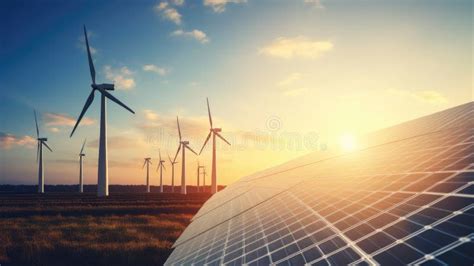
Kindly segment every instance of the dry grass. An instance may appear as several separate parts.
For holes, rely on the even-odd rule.
[[[53,215],[47,212],[46,204],[34,207],[35,211],[48,213],[48,215],[30,215],[25,210],[31,211],[33,207],[27,204],[9,203],[2,202],[0,196],[0,207],[2,214],[0,221],[0,264],[5,265],[156,265],[163,264],[170,253],[172,245],[177,238],[188,224],[193,215],[187,208],[185,213],[144,214],[140,213],[124,214],[130,207],[110,206],[110,202],[105,201],[107,208],[97,204],[99,210],[106,208],[105,214],[99,211],[100,215],[90,215],[88,210],[84,214],[75,207],[73,216],[65,205],[61,207],[67,210],[67,217],[60,214]],[[167,201],[166,206],[177,206],[176,202]],[[10,218],[6,209],[10,209],[12,214]],[[207,197],[202,197],[200,205],[204,202]],[[145,212],[150,212],[149,208],[154,208],[149,206]],[[151,206],[160,207],[158,203]],[[132,196],[129,200],[135,200]],[[31,199],[25,199],[22,203]],[[94,207],[85,208],[89,210]],[[186,200],[181,203],[186,204]]]

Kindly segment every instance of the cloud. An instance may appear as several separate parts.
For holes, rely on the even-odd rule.
[[[331,51],[333,48],[333,44],[329,41],[318,41],[312,40],[306,37],[301,36],[294,38],[289,38],[281,37],[276,39],[268,45],[260,49],[259,53],[272,57],[287,59],[298,58],[314,59],[327,52]]]
[[[48,129],[53,132],[54,132],[58,132],[59,130],[60,129],[55,130],[54,128],[58,126],[69,126],[71,127],[75,125],[76,121],[76,119],[71,116],[67,114],[59,113],[44,113],[43,117],[45,121],[45,125],[52,128]],[[81,121],[81,125],[91,125],[95,123],[95,120],[92,119],[88,117],[83,117]]]
[[[57,133],[60,132],[60,129],[56,127],[55,127],[48,128],[49,131],[53,133]]]
[[[226,5],[230,3],[237,4],[245,3],[248,1],[246,0],[204,0],[203,4],[206,6],[211,7],[213,11],[217,13],[221,13],[225,11]]]
[[[145,109],[143,112],[146,120],[151,121],[157,121],[159,117],[159,115],[155,112],[154,111],[149,109]]]
[[[171,21],[178,25],[180,25],[182,21],[181,20],[182,17],[180,13],[173,7],[167,2],[161,2],[153,7],[155,10],[163,19]],[[174,1],[172,2],[177,2],[179,3],[181,1]]]
[[[321,0],[304,0],[304,3],[312,6],[316,8],[323,9],[324,9],[324,5],[323,7],[322,2]]]
[[[169,72],[169,70],[165,68],[161,67],[151,64],[146,64],[148,65],[144,65],[142,69],[147,72],[153,72],[161,76],[164,76],[168,74]]]
[[[437,91],[433,90],[426,90],[412,91],[408,90],[392,89],[388,89],[387,92],[394,95],[411,98],[419,101],[436,105],[443,104],[448,102],[448,100],[444,95]]]
[[[203,31],[195,29],[191,31],[176,30],[170,35],[175,36],[180,36],[185,37],[192,38],[198,41],[203,44],[207,43],[210,41],[206,34]]]
[[[292,72],[289,76],[282,80],[277,83],[277,86],[282,87],[293,85],[295,82],[300,81],[302,76],[301,73],[295,72],[293,74]]]
[[[31,148],[35,147],[36,143],[36,139],[30,136],[26,135],[21,137],[19,136],[15,136],[15,135],[3,132],[0,132],[0,149],[5,149],[7,150],[15,146],[17,146]]]
[[[282,95],[293,97],[301,95],[308,91],[308,88],[304,87],[299,87],[295,88],[296,85],[301,85],[302,75],[301,73],[295,72],[294,72],[284,79],[278,82],[277,81],[277,86],[282,88]]]
[[[179,6],[183,6],[185,2],[184,0],[171,0],[170,2],[174,5]]]
[[[78,44],[77,46],[83,50],[85,52],[87,52],[87,48],[84,36],[82,35],[78,37]],[[89,46],[91,54],[93,55],[97,53],[97,49],[91,45],[90,40],[93,35],[94,37],[94,33],[93,32],[88,30],[87,33],[87,34],[89,41]]]
[[[132,89],[136,86],[135,81],[133,77],[133,72],[131,71],[126,67],[125,66],[119,69],[113,69],[111,66],[107,65],[104,68],[104,70],[106,78],[114,83],[117,89],[127,90],[131,90]]]

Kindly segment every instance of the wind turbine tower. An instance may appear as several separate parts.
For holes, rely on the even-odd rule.
[[[206,170],[206,169],[204,166],[203,170],[203,174],[202,172],[203,176],[203,192],[206,192],[206,173],[207,175]]]
[[[171,186],[171,192],[174,193],[174,165],[178,162],[171,159],[170,155],[168,153],[168,157],[171,165],[171,183],[172,181]]]
[[[86,142],[86,138],[83,143],[82,147],[79,154],[79,165],[79,193],[83,193],[83,157],[85,156],[84,149]]]
[[[200,192],[200,177],[201,169],[204,169],[204,166],[201,166],[198,160],[197,173],[197,192]]]
[[[182,149],[182,160],[181,164],[182,164],[181,184],[181,194],[187,194],[186,186],[185,167],[185,153],[186,149],[190,150],[192,152],[197,155],[197,154],[193,149],[189,147],[189,141],[182,140],[182,136],[181,134],[179,120],[177,116],[177,124],[179,136],[179,142],[180,144],[176,153],[174,160],[176,160],[180,150]]]
[[[225,142],[229,145],[231,145],[223,136],[218,133],[222,131],[222,129],[220,128],[214,128],[213,125],[211,113],[208,100],[206,97],[207,103],[208,113],[210,125],[210,131],[203,145],[199,154],[201,154],[201,153],[208,142],[212,134],[212,162],[211,183],[211,194],[215,194],[217,191],[217,185],[216,156],[216,136],[223,140]]]
[[[92,89],[79,116],[75,125],[70,135],[71,138],[82,118],[93,101],[94,99],[94,95],[96,91],[100,92],[101,96],[100,130],[99,145],[98,168],[98,179],[97,194],[99,197],[108,196],[109,192],[108,187],[108,167],[107,144],[107,106],[106,98],[107,98],[134,114],[134,111],[128,107],[123,103],[107,91],[110,90],[114,90],[114,84],[96,84],[96,74],[92,58],[88,41],[88,38],[85,26],[84,27],[84,32],[88,57],[89,68],[92,81],[91,87]]]
[[[162,176],[163,169],[167,170],[166,169],[164,165],[165,160],[162,160],[161,153],[159,149],[159,163],[157,167],[157,172],[159,168],[160,172],[160,193],[163,193],[164,189],[163,191],[163,174]]]
[[[37,152],[38,172],[38,193],[44,193],[44,172],[43,151],[43,145],[49,150],[52,152],[51,148],[46,144],[47,140],[47,138],[43,138],[39,137],[39,128],[37,120],[36,111],[34,111],[35,122],[36,126],[36,134],[38,142],[37,143]]]
[[[151,163],[151,158],[149,157],[145,158],[144,159],[144,165],[143,163],[142,170],[145,166],[147,167],[146,170],[146,192],[149,193],[150,193],[150,184],[149,180],[150,182],[149,175],[149,165],[153,163]]]

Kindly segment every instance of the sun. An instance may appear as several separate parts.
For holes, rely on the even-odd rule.
[[[357,142],[355,137],[353,134],[347,133],[340,136],[340,145],[343,150],[349,152],[355,150],[357,146]]]

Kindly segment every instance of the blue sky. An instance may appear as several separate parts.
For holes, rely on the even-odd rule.
[[[166,144],[161,140],[150,141],[150,131],[164,130],[169,135],[173,135],[175,114],[182,116],[185,132],[195,140],[194,148],[199,149],[207,130],[205,97],[209,95],[215,119],[238,141],[243,134],[265,134],[268,130],[268,123],[277,120],[279,133],[299,133],[317,132],[321,141],[330,143],[345,134],[358,135],[472,100],[472,2],[467,0],[371,1],[367,0],[223,1],[1,1],[0,8],[1,25],[0,74],[0,130],[2,145],[0,183],[35,183],[35,153],[27,136],[34,137],[33,107],[40,112],[43,134],[49,138],[55,152],[47,155],[47,179],[52,183],[75,183],[76,155],[84,137],[91,141],[87,182],[94,183],[97,151],[93,142],[97,139],[99,106],[97,99],[86,114],[90,124],[81,126],[71,140],[68,136],[71,129],[70,120],[77,117],[90,90],[90,80],[83,40],[82,24],[86,24],[90,34],[90,44],[96,51],[93,56],[99,82],[114,82],[118,88],[114,94],[137,112],[133,115],[109,102],[109,139],[112,174],[111,183],[142,183],[141,158],[148,156],[155,157],[159,146],[166,152],[174,153],[173,140]],[[279,151],[261,150],[246,146],[239,149],[221,149],[224,184],[242,176],[315,150],[311,148]],[[204,153],[199,160],[208,162],[209,153]],[[17,165],[21,159],[26,165]]]

